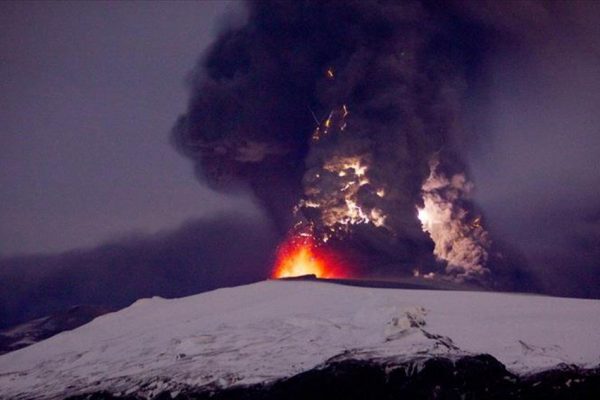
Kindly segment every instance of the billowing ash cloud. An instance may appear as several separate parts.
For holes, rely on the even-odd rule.
[[[227,188],[239,183],[248,184],[285,229],[295,222],[294,207],[325,237],[333,232],[351,230],[352,235],[378,235],[382,241],[375,246],[392,254],[391,259],[409,262],[431,252],[432,245],[419,226],[414,204],[421,204],[421,186],[428,174],[428,164],[432,154],[441,151],[452,153],[457,125],[457,106],[464,80],[465,59],[474,43],[451,19],[421,2],[258,2],[250,4],[247,24],[225,31],[205,56],[193,78],[193,93],[187,113],[180,118],[174,130],[175,140],[180,150],[195,160],[202,176],[214,187]],[[361,222],[369,222],[370,227],[346,228]]]
[[[474,277],[478,278],[490,272],[486,265],[488,260],[491,243],[488,233],[482,226],[480,217],[472,218],[462,204],[469,199],[473,184],[466,180],[465,174],[456,174],[449,179],[438,171],[438,161],[432,160],[430,174],[424,183],[422,189],[424,206],[418,208],[418,217],[422,224],[423,230],[427,232],[435,244],[434,253],[437,258],[447,262],[446,271],[461,280]]]
[[[179,118],[172,135],[179,150],[195,161],[199,176],[211,186],[225,190],[249,186],[285,232],[294,226],[309,227],[319,239],[335,247],[341,242],[357,244],[380,265],[388,264],[409,272],[416,266],[438,270],[432,252],[448,265],[447,271],[464,279],[481,279],[496,272],[505,277],[516,277],[520,264],[511,259],[516,252],[486,232],[484,220],[469,199],[468,172],[464,154],[479,133],[466,130],[463,121],[469,97],[486,80],[488,54],[517,38],[520,30],[536,26],[530,16],[547,7],[541,2],[500,6],[497,2],[361,1],[261,1],[248,3],[247,22],[225,30],[204,56],[191,78],[192,95],[187,112]],[[421,226],[417,210],[448,202],[457,203],[442,225],[452,232],[435,233],[432,227]],[[438,161],[435,174],[446,184],[431,188],[429,163],[434,158]]]

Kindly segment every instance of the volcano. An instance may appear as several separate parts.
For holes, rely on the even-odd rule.
[[[12,399],[117,398],[139,399],[190,398],[254,399],[289,398],[382,398],[401,395],[451,397],[457,393],[479,398],[494,394],[500,398],[538,398],[551,388],[556,399],[584,393],[579,398],[590,398],[592,391],[600,389],[600,301],[488,292],[360,287],[334,284],[321,281],[272,280],[249,285],[217,290],[179,299],[152,298],[140,300],[120,311],[102,316],[85,325],[0,357],[0,398]]]

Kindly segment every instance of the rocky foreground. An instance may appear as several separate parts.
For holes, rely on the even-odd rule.
[[[326,400],[445,399],[591,399],[597,399],[600,392],[600,368],[586,369],[565,365],[550,370],[521,377],[509,372],[500,362],[490,355],[466,356],[456,360],[445,358],[422,359],[422,363],[397,364],[384,362],[351,360],[330,362],[319,368],[268,384],[260,384],[220,389],[215,387],[198,390],[183,389],[175,393],[166,391],[153,396],[154,400],[176,399],[181,400],[203,399],[222,400],[320,400]],[[146,399],[133,394],[113,394],[107,391],[72,396],[67,400],[110,400],[114,399],[131,400]]]

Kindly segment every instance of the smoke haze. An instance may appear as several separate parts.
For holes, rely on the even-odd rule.
[[[265,266],[272,265],[271,252],[279,238],[265,221],[264,216],[239,215],[220,215],[199,220],[189,221],[177,230],[151,235],[142,235],[126,239],[114,240],[96,248],[72,251],[52,256],[31,256],[0,259],[0,328],[67,309],[73,305],[88,304],[115,307],[123,307],[140,298],[156,296],[168,297],[181,297],[220,287],[238,285],[266,279],[269,271]]]
[[[505,19],[503,25],[507,35],[515,36],[488,59],[487,79],[474,96],[469,109],[473,131],[479,133],[478,146],[470,151],[468,159],[477,187],[476,199],[500,237],[522,250],[544,291],[563,295],[600,296],[600,175],[597,157],[600,153],[600,32],[600,7],[598,2],[579,1],[575,2],[533,2],[534,9],[523,8],[518,19]]]

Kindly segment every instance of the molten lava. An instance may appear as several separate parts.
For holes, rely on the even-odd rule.
[[[316,246],[312,237],[308,236],[294,236],[279,247],[278,251],[276,264],[273,273],[273,278],[282,278],[306,275],[314,275],[319,278],[341,278],[347,275],[339,263],[334,261],[333,258],[325,254],[321,249]]]

